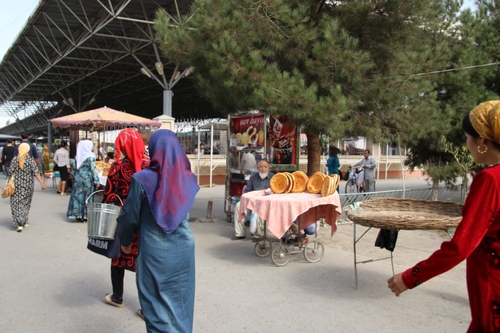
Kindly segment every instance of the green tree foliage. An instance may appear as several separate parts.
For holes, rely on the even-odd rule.
[[[460,4],[456,1],[446,2],[446,28],[445,43],[440,43],[441,54],[446,61],[440,69],[447,71],[428,75],[433,82],[438,104],[435,111],[441,119],[423,137],[404,137],[404,145],[410,148],[410,153],[406,162],[411,168],[418,167],[423,167],[432,179],[435,189],[441,180],[450,185],[454,183],[458,176],[463,176],[464,170],[462,163],[456,158],[459,150],[462,155],[468,153],[464,145],[465,139],[461,125],[462,119],[473,107],[486,100],[498,99],[498,75],[497,66],[481,66],[498,62],[499,39],[496,28],[499,24],[491,10],[497,11],[490,1],[484,1],[479,5],[479,9],[475,14],[468,10],[461,13],[456,13]],[[462,156],[460,160],[466,157]]]
[[[215,107],[227,113],[259,108],[275,116],[288,115],[308,136],[308,174],[318,171],[321,151],[319,137],[322,133],[337,138],[347,135],[364,135],[380,140],[394,141],[396,137],[403,135],[408,138],[407,143],[416,142],[437,124],[441,126],[444,117],[439,111],[437,83],[425,75],[413,75],[445,67],[449,61],[447,29],[452,23],[446,20],[454,13],[437,1],[413,1],[391,0],[368,1],[254,0],[194,0],[189,16],[173,18],[161,10],[157,13],[155,28],[161,42],[161,48],[168,58],[184,67],[193,66],[197,68],[194,76],[196,88],[209,99]]]
[[[462,178],[462,199],[465,199],[466,191],[468,187],[468,183],[469,175],[473,170],[475,163],[473,157],[465,146],[456,146],[449,142],[447,142],[445,137],[443,136],[441,140],[446,152],[452,154],[458,168],[458,173]]]

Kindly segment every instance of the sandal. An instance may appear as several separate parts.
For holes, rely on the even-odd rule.
[[[140,309],[137,311],[137,315],[143,320],[144,320],[144,316],[142,312],[142,309]]]
[[[107,294],[105,297],[105,302],[109,304],[120,308],[124,306],[123,299],[119,299],[115,298],[112,294]]]

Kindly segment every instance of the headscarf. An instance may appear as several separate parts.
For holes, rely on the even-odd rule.
[[[150,166],[134,175],[144,188],[146,192],[151,211],[156,220],[157,224],[168,234],[173,233],[189,212],[194,202],[195,197],[199,189],[195,175],[192,173],[190,163],[183,148],[172,131],[164,129],[153,132],[149,142],[149,150],[151,159]]]
[[[49,150],[48,146],[44,146],[43,149],[43,153],[45,154],[49,154]]]
[[[121,131],[118,135],[115,141],[115,155],[117,159],[116,162],[117,164],[121,164],[120,154],[122,150],[127,157],[127,158],[133,165],[136,172],[140,171],[145,150],[144,143],[140,134],[138,130],[134,128],[128,128]]]
[[[18,148],[18,156],[19,166],[22,170],[23,169],[25,160],[29,155],[30,150],[31,148],[29,144],[27,143],[21,143]]]
[[[81,165],[86,159],[90,157],[94,157],[95,159],[95,155],[92,151],[93,147],[93,145],[92,141],[88,140],[82,140],[78,142],[77,146],[77,150],[75,158],[76,162],[77,169],[79,169]]]
[[[472,125],[476,131],[481,137],[492,141],[500,144],[500,100],[493,100],[482,103],[477,106],[469,113],[469,117]]]

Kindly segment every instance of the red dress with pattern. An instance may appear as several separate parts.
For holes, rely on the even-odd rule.
[[[403,281],[408,288],[413,288],[426,281],[452,268],[465,259],[467,268],[467,284],[472,320],[467,332],[500,332],[500,176],[500,165],[487,168],[480,172],[474,177],[468,197],[462,210],[462,220],[457,228],[453,239],[442,243],[441,247],[428,258],[403,273]]]
[[[123,159],[121,164],[114,163],[110,168],[107,179],[107,184],[104,193],[104,201],[107,203],[112,203],[121,206],[120,198],[124,204],[125,202],[129,191],[132,175],[136,172],[132,164],[127,158]],[[138,234],[134,234],[130,254],[127,254],[122,251],[120,257],[112,259],[112,266],[114,266],[136,272],[135,263],[138,253]],[[142,159],[141,169],[147,168],[150,162],[148,159]],[[120,199],[117,198],[118,195]]]

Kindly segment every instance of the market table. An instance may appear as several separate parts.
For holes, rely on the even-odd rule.
[[[299,229],[303,229],[319,219],[324,218],[326,223],[331,226],[331,237],[337,231],[337,221],[342,212],[341,207],[340,198],[337,192],[329,196],[323,197],[319,194],[313,194],[304,192],[300,193],[276,194],[266,195],[264,190],[245,193],[241,196],[240,203],[240,213],[239,220],[245,217],[245,211],[249,209],[255,212],[267,222],[267,226],[270,232],[280,239],[290,227],[295,220],[299,225]]]
[[[337,231],[337,221],[341,214],[341,209],[340,198],[337,192],[329,196],[323,197],[319,194],[303,193],[273,194],[267,195],[264,190],[247,192],[241,196],[240,203],[240,214],[239,219],[244,218],[246,210],[250,209],[266,221],[263,237],[256,244],[254,249],[256,254],[262,257],[267,256],[271,251],[271,244],[266,235],[267,228],[272,234],[281,239],[294,222],[298,225],[298,229],[302,230],[318,220],[323,219],[331,228],[331,237]],[[291,248],[286,244],[282,246],[281,241],[273,252],[272,258],[274,263],[279,266],[286,265],[291,254],[304,251],[304,255],[308,261],[313,262],[319,261],[323,255],[324,247],[318,239],[306,245],[301,243],[297,245],[299,250],[294,250],[293,245]],[[310,250],[308,255],[306,249]],[[322,251],[318,255],[317,251]]]
[[[355,282],[356,290],[358,287],[357,265],[367,263],[383,260],[390,259],[393,276],[394,270],[393,251],[390,251],[390,256],[386,257],[357,261],[357,243],[373,228],[388,230],[445,230],[451,239],[452,237],[448,229],[457,227],[462,218],[461,213],[463,205],[455,202],[448,202],[410,199],[390,198],[377,198],[358,202],[345,207],[345,211],[348,217],[353,223],[353,241]],[[361,225],[368,228],[358,238],[356,231],[357,224]]]

